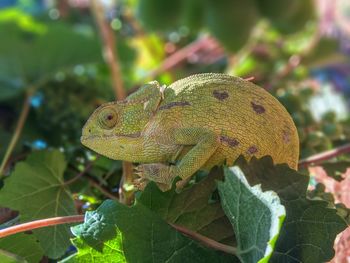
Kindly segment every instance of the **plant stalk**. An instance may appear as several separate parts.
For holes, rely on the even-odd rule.
[[[1,238],[18,233],[28,231],[35,229],[40,228],[57,225],[69,223],[76,223],[83,222],[84,220],[84,215],[73,215],[75,216],[70,216],[58,217],[43,219],[29,222],[17,225],[0,230],[0,238]]]
[[[71,216],[57,217],[38,220],[21,224],[10,227],[0,230],[0,238],[1,238],[22,232],[29,231],[40,228],[58,225],[63,224],[80,223],[84,221],[84,215],[75,215]],[[189,236],[191,238],[200,242],[208,247],[213,249],[222,251],[229,254],[236,255],[237,251],[235,247],[229,246],[218,242],[179,225],[169,224],[178,231],[185,235]]]
[[[104,56],[105,60],[109,67],[111,74],[114,92],[117,99],[121,100],[125,99],[126,95],[122,78],[121,69],[117,51],[116,46],[116,39],[114,34],[104,17],[105,11],[103,6],[100,0],[92,0],[92,9],[103,43]],[[132,163],[127,162],[123,161],[123,173],[121,182],[128,184],[132,184],[133,180],[132,167]],[[124,204],[132,203],[134,196],[133,192],[128,192],[124,191],[124,187],[120,186],[121,192],[120,194],[121,200]]]
[[[0,178],[4,176],[5,168],[8,161],[17,143],[22,131],[29,112],[30,110],[30,102],[31,92],[27,92],[25,99],[23,103],[22,110],[19,117],[14,133],[8,146],[5,154],[0,167]]]
[[[307,158],[303,159],[299,161],[298,166],[299,168],[303,168],[321,163],[324,161],[325,161],[338,156],[346,153],[350,153],[350,143],[349,143],[342,146],[323,152],[313,155]]]

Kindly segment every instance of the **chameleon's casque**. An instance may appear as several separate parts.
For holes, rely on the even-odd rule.
[[[168,188],[177,175],[183,179],[189,179],[198,169],[209,169],[215,165],[219,165],[225,162],[232,164],[241,154],[249,160],[252,156],[261,157],[269,154],[276,163],[286,163],[292,168],[296,169],[299,155],[299,142],[296,128],[290,116],[283,106],[271,95],[263,89],[248,81],[235,77],[223,74],[208,73],[195,75],[177,81],[167,87],[161,86],[156,82],[152,82],[142,87],[123,101],[107,103],[96,109],[83,128],[82,143],[93,150],[112,159],[122,160],[141,163],[138,167],[141,185],[149,180],[155,181],[163,190]]]

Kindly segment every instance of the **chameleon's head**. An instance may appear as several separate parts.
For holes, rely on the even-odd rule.
[[[128,160],[133,149],[136,144],[135,140],[140,137],[141,132],[148,121],[142,104],[131,104],[126,101],[122,101],[120,102],[112,102],[104,104],[95,110],[83,127],[81,139],[82,144],[91,149],[101,154],[113,159],[124,160]]]

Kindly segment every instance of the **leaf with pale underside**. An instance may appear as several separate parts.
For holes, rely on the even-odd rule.
[[[0,191],[0,205],[14,210],[19,211],[21,222],[60,216],[66,216],[76,214],[73,200],[69,191],[64,185],[63,178],[63,174],[66,167],[66,163],[63,154],[58,151],[42,151],[33,153],[24,161],[18,163],[8,179],[5,180],[5,185]],[[51,258],[57,258],[63,255],[65,251],[70,244],[70,236],[69,225],[57,225],[55,226],[33,230],[47,256]]]
[[[106,249],[107,241],[115,239],[121,234],[122,245],[119,249],[123,251],[127,262],[141,262],[145,263],[150,262],[154,263],[173,262],[236,262],[234,256],[217,251],[204,247],[195,241],[181,234],[163,220],[156,214],[140,203],[136,203],[136,205],[129,207],[107,199],[95,212],[88,212],[84,223],[72,228],[73,233],[95,249],[102,252]],[[112,255],[106,262],[115,262]]]
[[[230,220],[234,228],[237,242],[237,254],[241,261],[246,263],[253,262],[268,262],[273,251],[276,240],[279,234],[282,223],[285,217],[285,208],[281,205],[280,200],[276,193],[272,191],[262,192],[260,185],[250,186],[241,170],[237,167],[225,168],[225,181],[217,183],[223,208],[226,214]]]
[[[327,201],[313,200],[307,199],[306,194],[309,177],[301,174],[284,164],[274,165],[271,157],[264,157],[261,159],[252,158],[249,164],[241,158],[237,163],[243,172],[250,185],[255,185],[260,184],[263,191],[271,190],[276,192],[286,210],[286,217],[283,224],[272,255],[269,262],[307,262],[314,263],[325,262],[331,260],[334,255],[333,245],[336,236],[348,226],[343,218],[337,214],[337,210],[329,207]]]

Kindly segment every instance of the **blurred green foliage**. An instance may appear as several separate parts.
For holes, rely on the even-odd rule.
[[[242,47],[249,38],[254,27],[262,17],[269,20],[272,26],[282,33],[288,34],[296,32],[304,27],[306,23],[314,18],[313,0],[295,0],[281,1],[277,2],[273,0],[248,0],[244,1],[234,0],[203,0],[205,1],[193,0],[165,1],[159,0],[140,0],[138,3],[138,16],[145,27],[149,30],[173,30],[179,27],[184,26],[189,28],[194,33],[201,28],[206,28],[216,37],[220,40],[227,49],[231,51],[236,51]]]

